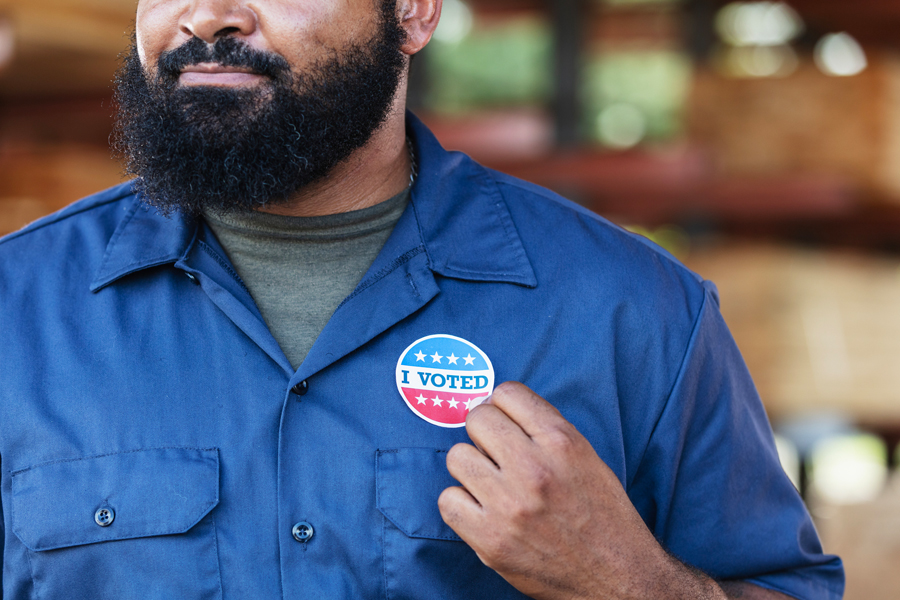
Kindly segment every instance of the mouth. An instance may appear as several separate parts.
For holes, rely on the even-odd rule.
[[[183,68],[179,77],[179,83],[184,86],[212,86],[235,87],[253,85],[262,81],[265,77],[254,72],[248,68],[236,66],[225,66],[218,63],[200,63],[189,65]]]

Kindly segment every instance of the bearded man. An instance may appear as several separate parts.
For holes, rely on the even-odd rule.
[[[509,599],[840,598],[844,579],[839,559],[823,554],[809,515],[778,463],[767,421],[745,367],[718,313],[716,291],[659,249],[546,191],[484,168],[462,155],[447,153],[405,107],[408,60],[426,45],[439,20],[441,0],[139,0],[134,44],[119,75],[117,143],[135,180],[81,201],[0,241],[0,370],[4,598],[117,600],[329,598]]]

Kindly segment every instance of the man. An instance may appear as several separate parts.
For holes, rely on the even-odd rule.
[[[481,168],[464,156],[445,153],[425,128],[404,110],[408,60],[426,45],[439,20],[440,0],[140,0],[135,44],[119,76],[119,145],[136,180],[82,201],[0,242],[0,369],[4,598],[162,599],[385,598],[840,598],[844,581],[839,559],[823,555],[809,516],[778,464],[768,425],[742,361],[717,311],[715,291],[658,249],[539,188]]]

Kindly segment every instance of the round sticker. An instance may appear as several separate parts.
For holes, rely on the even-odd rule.
[[[486,354],[469,341],[450,335],[432,335],[416,341],[401,354],[396,370],[396,382],[401,395],[411,410],[425,421],[444,428],[464,427],[466,417],[471,410],[489,398],[494,388],[494,369]]]

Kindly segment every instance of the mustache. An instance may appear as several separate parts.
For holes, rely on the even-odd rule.
[[[185,67],[202,63],[217,63],[224,66],[246,68],[258,75],[266,76],[279,81],[288,82],[291,78],[291,68],[286,59],[276,54],[256,49],[240,39],[230,36],[220,37],[214,44],[208,44],[197,37],[193,37],[176,49],[162,53],[158,61],[158,71],[160,79],[169,83],[175,83]]]

